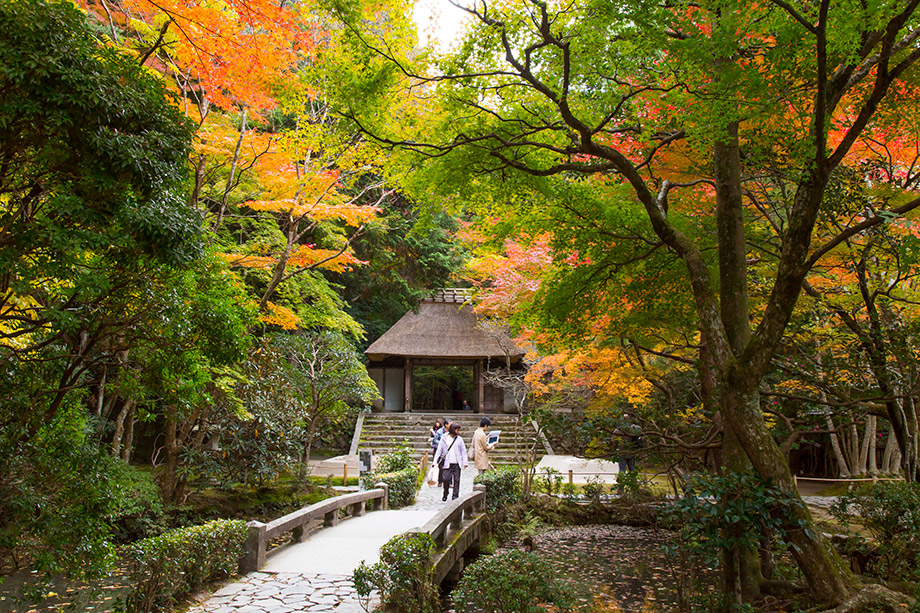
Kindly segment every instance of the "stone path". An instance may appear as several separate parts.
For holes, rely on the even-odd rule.
[[[225,586],[214,593],[206,602],[191,608],[188,612],[231,613],[290,613],[297,611],[351,613],[361,613],[365,611],[356,597],[350,576],[289,573],[254,572],[248,574],[239,581]]]
[[[422,525],[442,508],[442,487],[422,485],[415,505],[394,511],[373,511],[362,517],[345,520],[337,527],[320,529],[303,543],[290,546],[270,556],[267,564],[261,571],[250,573],[214,592],[207,600],[190,608],[187,613],[280,613],[305,612],[363,613],[377,604],[376,598],[367,603],[360,603],[351,580],[352,572],[361,560],[372,563],[379,559],[379,547],[393,536]],[[471,467],[461,472],[461,495],[472,491],[476,470]]]
[[[432,510],[435,511],[440,510],[445,503],[441,499],[443,492],[443,486],[438,486],[430,487],[426,484],[423,484],[418,494],[416,504],[408,508]],[[471,464],[469,468],[461,470],[461,480],[460,495],[473,492],[473,481],[478,472]]]

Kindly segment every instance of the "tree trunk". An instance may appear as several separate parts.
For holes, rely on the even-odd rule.
[[[178,434],[178,407],[170,403],[166,408],[166,424],[164,450],[165,457],[159,477],[161,493],[165,501],[174,502],[177,496],[178,484],[179,447]]]
[[[111,454],[115,457],[121,457],[121,448],[124,430],[125,419],[129,408],[129,402],[125,401],[118,413],[115,424],[115,429],[111,444]]]
[[[734,369],[723,384],[723,411],[728,427],[732,428],[758,474],[763,478],[770,481],[798,503],[790,506],[785,517],[787,535],[792,547],[792,552],[807,581],[811,593],[821,603],[838,604],[849,595],[847,580],[851,578],[850,572],[834,550],[826,541],[819,530],[814,529],[815,524],[810,512],[800,498],[788,466],[764,423],[759,401],[759,395],[756,391],[744,392],[745,387],[750,389],[751,385],[742,378],[745,369],[734,363]]]
[[[136,422],[135,413],[136,402],[131,399],[130,404],[131,404],[129,412],[125,419],[125,432],[123,438],[121,458],[127,463],[131,462],[133,451],[133,447],[134,427]]]
[[[837,463],[839,476],[843,478],[849,478],[851,474],[842,450],[838,431],[829,412],[825,412],[826,426],[830,432],[829,436],[833,453]]]
[[[720,300],[720,313],[732,352],[738,356],[751,337],[747,291],[747,273],[746,250],[742,204],[740,150],[738,134],[739,123],[733,122],[727,126],[724,134],[717,135],[713,148],[716,189],[716,218],[719,248]],[[723,558],[724,584],[727,593],[734,593],[737,601],[750,603],[760,599],[760,566],[757,549],[736,547],[731,550],[725,550]],[[751,465],[734,431],[723,428],[723,462],[727,472],[736,474],[749,470]]]
[[[908,419],[909,429],[908,435],[909,439],[910,461],[906,462],[902,459],[905,480],[909,482],[915,482],[920,481],[920,424],[918,424],[918,417],[916,407],[913,396],[906,396],[903,402]]]
[[[761,598],[760,587],[762,580],[758,550],[754,547],[746,548],[737,547],[723,550],[723,584],[726,594],[734,594],[740,602],[749,603],[755,602]],[[751,469],[751,464],[733,431],[727,428],[723,432],[723,471],[728,474],[746,472]],[[739,541],[742,535],[733,534],[723,535]]]
[[[868,473],[868,457],[871,444],[872,435],[869,423],[869,417],[867,417],[865,427],[864,425],[863,439],[860,448],[858,459],[858,475],[864,475]]]
[[[290,226],[288,230],[287,242],[284,253],[280,256],[273,269],[272,276],[260,301],[259,310],[264,311],[270,298],[284,277],[285,270],[294,246],[294,241],[295,229]]]
[[[102,379],[99,385],[97,401],[96,405],[95,414],[98,416],[102,415],[104,403],[107,374],[106,370],[104,368],[103,372]]]
[[[874,414],[867,417],[866,432],[865,436],[868,442],[867,463],[867,469],[869,474],[873,476],[878,476],[877,459],[877,418]]]
[[[235,148],[231,163],[230,171],[228,176],[219,210],[218,216],[212,229],[215,235],[218,233],[220,227],[228,205],[230,192],[232,191],[237,167],[239,161],[242,142],[245,136],[247,124],[247,113],[248,107],[243,106],[242,112],[240,133]]]
[[[889,425],[889,430],[886,439],[886,443],[882,459],[882,473],[887,474],[894,472],[892,468],[892,462],[893,456],[897,448],[897,443],[894,437],[891,427]]]
[[[852,472],[855,477],[864,474],[864,469],[860,462],[859,439],[859,432],[855,421],[851,419],[848,429],[849,433],[848,440],[850,447],[850,451],[851,465],[853,468]]]

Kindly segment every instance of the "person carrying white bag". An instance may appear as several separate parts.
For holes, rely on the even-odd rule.
[[[448,435],[441,438],[432,466],[440,468],[440,479],[445,489],[441,500],[446,501],[452,485],[453,487],[452,499],[457,499],[459,495],[461,468],[467,468],[468,464],[467,449],[459,433],[462,425],[455,422],[450,424]]]

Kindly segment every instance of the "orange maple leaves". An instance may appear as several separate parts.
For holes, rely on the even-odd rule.
[[[296,3],[286,6],[266,0],[231,0],[211,1],[167,0],[123,0],[123,8],[129,13],[138,15],[147,22],[174,30],[175,38],[171,55],[178,70],[197,82],[196,86],[215,104],[226,109],[236,105],[245,105],[255,109],[271,108],[276,104],[271,92],[295,65],[297,54],[312,54],[316,45],[317,29],[304,18],[305,14]]]

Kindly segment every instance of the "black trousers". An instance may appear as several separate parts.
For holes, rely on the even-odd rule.
[[[444,467],[442,471],[443,495],[442,499],[446,500],[450,491],[451,485],[453,486],[452,500],[459,497],[460,481],[460,475],[461,469],[459,464],[451,464]]]

